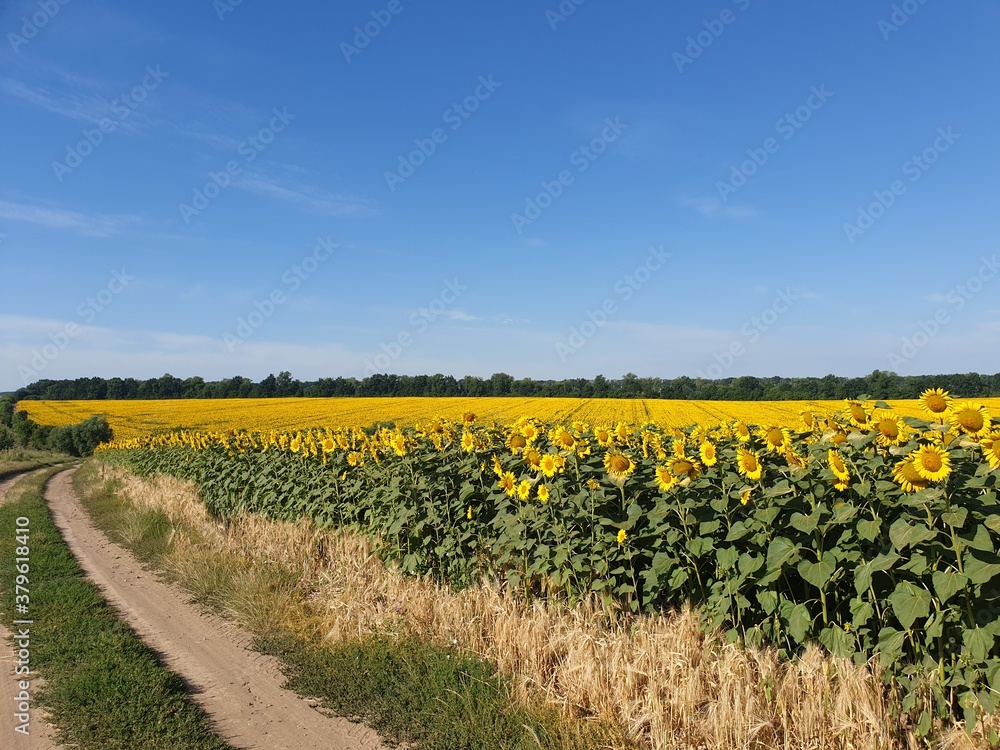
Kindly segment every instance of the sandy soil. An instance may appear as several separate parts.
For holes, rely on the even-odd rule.
[[[32,704],[29,710],[30,718],[27,736],[14,730],[21,722],[15,718],[13,708],[17,705],[16,696],[21,692],[17,683],[25,677],[14,675],[15,657],[13,643],[9,640],[10,632],[0,624],[0,746],[6,750],[50,750],[57,747],[52,740],[54,732],[51,726],[45,722],[44,712]],[[0,505],[4,502],[7,492],[21,476],[13,476],[0,482]],[[33,695],[40,685],[37,676],[29,675],[29,695]],[[0,533],[13,533],[13,529],[0,529]]]
[[[177,587],[163,583],[141,565],[128,550],[112,542],[93,525],[72,489],[72,469],[56,475],[47,485],[45,497],[58,528],[89,577],[98,585],[106,598],[149,646],[159,653],[167,666],[185,679],[192,688],[192,697],[212,717],[216,731],[235,747],[299,750],[366,750],[384,747],[377,733],[368,728],[340,718],[326,716],[301,697],[281,687],[284,680],[276,660],[250,650],[251,635],[189,603],[189,596]]]

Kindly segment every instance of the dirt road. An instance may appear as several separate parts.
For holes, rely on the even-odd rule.
[[[184,677],[194,689],[193,699],[212,717],[215,729],[235,747],[277,750],[372,750],[383,747],[378,735],[370,729],[339,718],[325,716],[294,693],[282,688],[283,679],[276,660],[250,650],[251,637],[231,624],[203,612],[188,602],[189,596],[175,586],[164,584],[148,571],[126,549],[114,543],[94,527],[71,487],[72,470],[57,474],[48,484],[44,494],[58,528],[91,580],[98,584],[103,594],[147,644],[159,653],[168,667]]]
[[[15,708],[19,703],[18,697],[21,691],[18,683],[25,678],[14,674],[14,663],[16,659],[9,636],[10,632],[0,624],[0,746],[6,750],[52,750],[57,747],[52,740],[54,732],[44,719],[44,714],[34,705],[29,704],[29,721],[26,735],[15,729],[23,723],[15,717]],[[20,477],[16,476],[0,481],[0,506],[4,502],[7,492]],[[35,675],[29,675],[29,697],[37,690],[40,684]],[[1,529],[1,533],[12,533],[13,530]]]

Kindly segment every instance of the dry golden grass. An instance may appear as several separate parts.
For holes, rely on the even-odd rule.
[[[426,580],[406,576],[381,564],[366,541],[351,534],[317,530],[307,522],[279,523],[249,517],[224,525],[210,519],[193,485],[166,478],[146,481],[116,468],[101,470],[121,481],[124,495],[139,507],[163,511],[176,527],[168,565],[183,580],[199,580],[206,592],[214,586],[213,569],[237,566],[239,575],[227,575],[225,599],[232,613],[252,627],[280,622],[303,635],[334,640],[358,638],[374,633],[423,636],[480,655],[514,678],[517,698],[529,704],[541,700],[561,707],[567,717],[593,717],[622,726],[636,746],[658,750],[758,748],[900,750],[919,746],[914,737],[891,718],[883,684],[869,669],[830,658],[814,647],[793,663],[779,658],[773,650],[745,649],[703,632],[694,613],[686,611],[664,616],[623,617],[592,604],[572,608],[539,601],[527,606],[492,585],[456,592]],[[934,746],[954,750],[988,746],[982,734],[1000,723],[990,716],[970,738],[958,727],[941,732]],[[290,585],[274,587],[274,577],[258,574],[275,566],[285,572]]]

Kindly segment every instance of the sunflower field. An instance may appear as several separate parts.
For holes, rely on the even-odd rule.
[[[123,439],[102,446],[96,456],[145,475],[161,472],[196,482],[209,509],[221,518],[252,512],[283,521],[308,516],[323,525],[350,528],[370,536],[385,561],[462,587],[488,577],[527,598],[546,597],[575,602],[595,595],[627,612],[657,612],[691,603],[699,607],[707,627],[723,629],[731,641],[776,646],[791,656],[815,640],[836,655],[877,666],[922,735],[930,731],[936,717],[962,716],[970,728],[982,712],[994,713],[1000,693],[1000,423],[982,403],[955,400],[938,388],[921,395],[922,416],[904,416],[883,402],[851,399],[832,412],[802,409],[795,425],[727,420],[676,428],[647,423],[517,420],[486,425],[468,412],[460,422],[433,418],[405,428],[381,426],[280,431],[183,431]]]
[[[569,423],[577,419],[593,424],[654,422],[660,425],[716,424],[725,420],[796,427],[802,411],[831,412],[843,404],[837,401],[724,401],[651,399],[516,397],[427,397],[317,398],[296,397],[290,398],[123,400],[22,400],[16,405],[38,424],[60,426],[75,424],[95,415],[106,417],[116,437],[127,438],[183,427],[201,432],[295,430],[314,427],[349,427],[389,421],[406,428],[442,415],[458,416],[465,412],[475,412],[482,421],[510,423],[525,413],[546,422]],[[922,413],[917,400],[888,401],[889,406],[904,416],[918,416]],[[1000,414],[1000,398],[984,399],[982,403]]]

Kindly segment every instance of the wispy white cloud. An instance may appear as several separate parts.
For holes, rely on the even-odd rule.
[[[755,210],[745,206],[726,205],[719,198],[710,196],[701,196],[690,198],[682,198],[677,201],[678,205],[685,208],[690,208],[707,218],[750,218],[757,215]]]
[[[130,225],[140,222],[142,217],[131,215],[86,214],[81,212],[43,206],[33,206],[0,200],[0,218],[28,223],[52,229],[75,232],[84,236],[97,237],[109,237],[119,233]]]
[[[233,183],[235,187],[292,204],[307,212],[321,215],[338,217],[365,216],[376,212],[372,201],[358,196],[332,193],[316,186],[297,183],[291,185],[283,184],[276,180],[258,174],[241,178]]]

